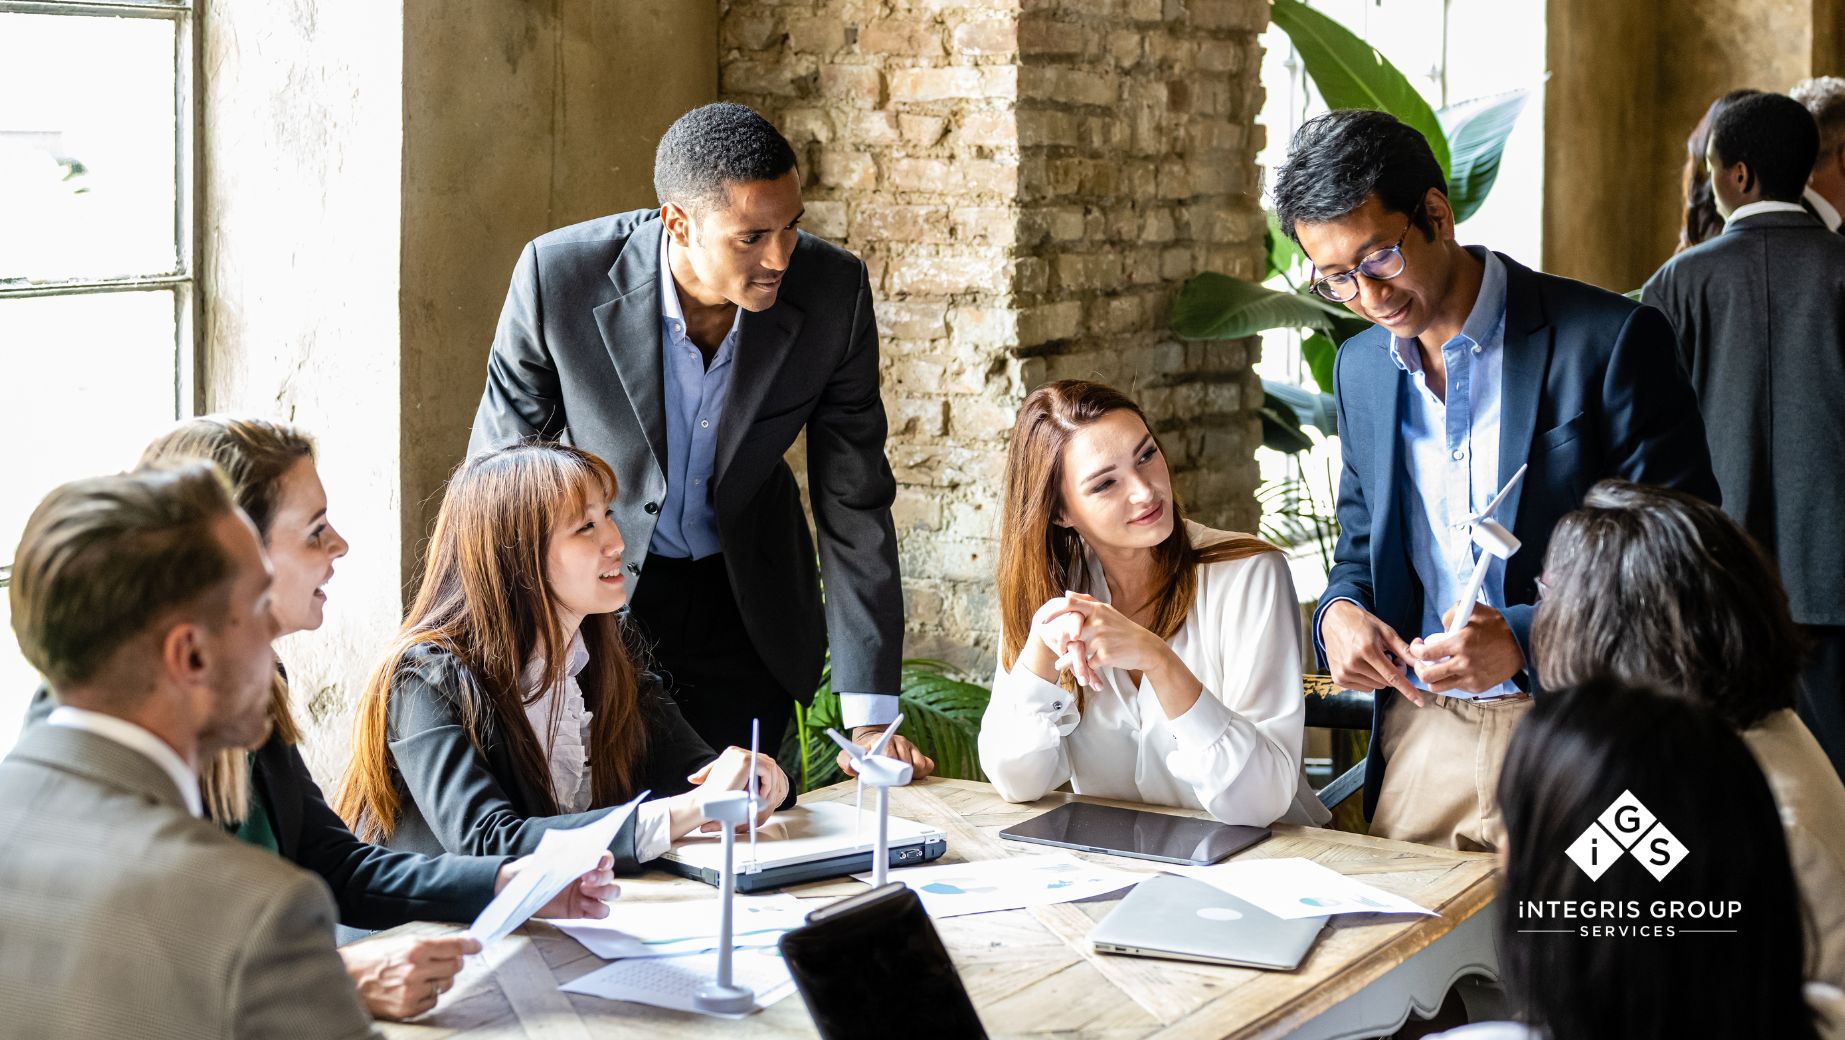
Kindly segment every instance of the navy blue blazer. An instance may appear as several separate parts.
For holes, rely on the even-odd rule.
[[[1523,548],[1506,563],[1505,618],[1530,663],[1530,634],[1540,573],[1552,530],[1598,480],[1614,477],[1682,490],[1716,503],[1719,499],[1697,401],[1678,360],[1673,330],[1661,312],[1587,284],[1532,271],[1500,253],[1506,269],[1507,312],[1504,339],[1499,472],[1503,479],[1528,463],[1526,477],[1500,507],[1496,517],[1520,539]],[[1335,363],[1335,395],[1343,461],[1337,508],[1340,533],[1335,560],[1312,627],[1320,663],[1327,659],[1319,637],[1319,616],[1332,601],[1348,597],[1390,625],[1406,642],[1421,635],[1422,589],[1410,563],[1404,504],[1399,501],[1396,476],[1402,467],[1401,382],[1409,377],[1389,358],[1389,332],[1375,325],[1342,345]],[[1386,696],[1376,697],[1365,787],[1366,817],[1374,810],[1386,765],[1379,736]],[[1541,687],[1535,669],[1526,669],[1525,687],[1535,692]]]

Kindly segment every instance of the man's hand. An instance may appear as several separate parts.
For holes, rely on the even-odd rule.
[[[548,919],[600,919],[608,916],[607,901],[619,897],[620,890],[613,880],[613,854],[605,851],[594,868],[584,874],[536,912],[533,916]],[[501,891],[522,871],[530,867],[534,857],[528,856],[513,860],[502,866],[496,878],[495,893]]]
[[[1344,689],[1361,690],[1395,689],[1418,707],[1425,706],[1424,694],[1406,679],[1403,669],[1414,661],[1410,648],[1387,624],[1349,600],[1340,600],[1327,608],[1320,619],[1320,636],[1334,681]]]
[[[1479,693],[1496,687],[1510,679],[1525,666],[1524,655],[1502,613],[1484,604],[1475,603],[1468,623],[1452,637],[1445,635],[1445,630],[1454,613],[1453,607],[1443,616],[1444,633],[1416,640],[1409,647],[1410,658],[1418,676],[1435,694],[1458,690],[1469,693]]]
[[[935,761],[924,754],[902,735],[898,734],[892,737],[879,754],[910,764],[913,771],[913,779],[921,779],[933,774]],[[883,737],[886,726],[859,726],[852,730],[851,741],[867,752]],[[858,776],[850,755],[842,749],[837,756],[838,766],[849,776]]]
[[[465,955],[480,951],[479,941],[465,935],[422,936],[360,941],[337,950],[369,1013],[375,1018],[390,1020],[408,1019],[434,1008],[439,995],[452,987]]]

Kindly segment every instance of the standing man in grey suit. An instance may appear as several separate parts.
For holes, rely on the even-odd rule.
[[[1802,199],[1804,206],[1835,233],[1845,236],[1845,77],[1824,76],[1804,80],[1792,89],[1791,97],[1805,106],[1814,118],[1819,132],[1819,148]]]
[[[10,590],[13,627],[25,657],[48,678],[61,704],[43,724],[31,727],[0,765],[0,1021],[0,1033],[51,1040],[128,1036],[158,1040],[369,1037],[372,1028],[334,946],[335,906],[322,880],[269,853],[239,842],[202,817],[197,768],[204,755],[259,743],[266,729],[276,623],[270,609],[270,572],[252,525],[234,506],[214,467],[200,464],[79,481],[54,490],[31,516],[19,545]]]
[[[760,719],[766,746],[778,746],[795,701],[810,702],[830,644],[832,681],[854,740],[869,747],[895,717],[904,618],[891,507],[896,487],[884,451],[886,420],[880,397],[877,331],[866,267],[856,256],[797,229],[804,212],[795,155],[781,133],[751,109],[727,102],[694,109],[675,122],[658,145],[654,177],[661,208],[616,214],[550,232],[527,245],[518,261],[493,344],[469,450],[477,452],[528,438],[565,439],[606,459],[620,480],[614,517],[625,543],[631,614],[688,721],[713,748],[749,744],[751,719]],[[819,537],[819,574],[797,482],[782,456],[805,430],[808,496]],[[934,765],[899,734],[886,750],[927,776]]]
[[[1783,95],[1758,93],[1726,108],[1713,125],[1707,156],[1716,204],[1727,223],[1719,235],[1674,257],[1646,283],[1642,299],[1664,311],[1676,329],[1682,361],[1698,396],[1724,506],[1778,561],[1793,613],[1811,642],[1798,711],[1841,773],[1845,775],[1845,532],[1845,405],[1845,238],[1831,232],[1800,203],[1820,139],[1814,121],[1802,105]]]

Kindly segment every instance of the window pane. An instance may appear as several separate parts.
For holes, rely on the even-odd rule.
[[[20,653],[10,624],[10,605],[6,590],[0,588],[0,756],[10,751],[14,744],[28,704],[41,679]]]
[[[167,273],[177,268],[175,220],[175,23],[167,19],[52,15],[0,14],[0,283]]]
[[[29,513],[52,487],[78,477],[120,471],[133,465],[146,443],[176,420],[174,293],[157,291],[0,300],[0,381],[9,388],[8,403],[0,411],[0,563],[10,562]]]

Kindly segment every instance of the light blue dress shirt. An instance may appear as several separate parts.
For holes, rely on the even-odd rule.
[[[707,368],[699,348],[686,334],[686,325],[670,263],[671,234],[663,234],[660,257],[663,397],[667,442],[666,487],[648,553],[667,557],[701,559],[721,552],[712,494],[717,439],[724,410],[742,318],[742,307]],[[869,725],[886,725],[898,715],[898,698],[893,694],[839,691],[842,720],[848,728]]]
[[[649,547],[649,553],[676,558],[701,559],[721,552],[711,489],[720,419],[727,399],[733,358],[743,311],[738,307],[735,320],[707,367],[699,347],[687,335],[686,324],[669,263],[672,235],[663,234],[660,259],[664,406],[667,444],[666,489]]]
[[[1460,332],[1440,347],[1446,368],[1446,400],[1431,391],[1416,342],[1390,338],[1390,358],[1410,377],[1400,385],[1402,454],[1398,488],[1406,510],[1410,563],[1423,589],[1422,634],[1425,638],[1443,631],[1442,616],[1457,600],[1483,550],[1474,544],[1465,518],[1487,506],[1500,488],[1499,457],[1507,278],[1502,261],[1488,249],[1467,247],[1485,268],[1478,297]],[[1478,601],[1503,611],[1504,562],[1495,558],[1488,568]],[[1511,681],[1475,695],[1454,690],[1445,696],[1471,699],[1519,692]],[[1419,688],[1427,687],[1412,671],[1408,679]]]

